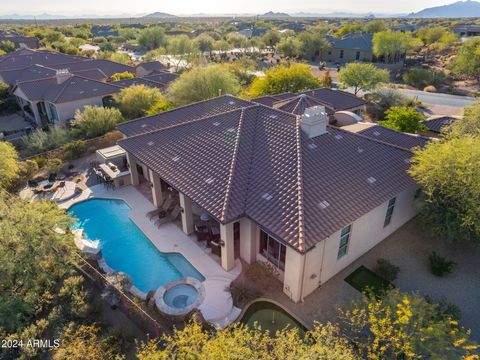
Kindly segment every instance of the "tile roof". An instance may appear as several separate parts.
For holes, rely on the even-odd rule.
[[[148,71],[161,70],[165,68],[163,64],[158,61],[151,61],[147,62],[143,62],[136,66],[138,67],[141,67]]]
[[[433,132],[440,133],[442,130],[442,128],[451,124],[455,121],[459,119],[454,117],[448,116],[441,116],[443,117],[439,117],[426,120],[423,123],[427,129]]]
[[[93,60],[87,59],[87,60],[65,63],[60,63],[54,64],[50,67],[57,69],[65,69],[73,73],[85,70],[98,69],[105,73],[109,77],[116,73],[128,72],[135,73],[135,68],[119,63],[108,60],[103,59],[99,59]]]
[[[51,51],[41,50],[30,50],[28,51],[16,52],[13,54],[7,54],[3,56],[0,56],[0,70],[9,70],[26,68],[35,65],[42,65],[48,67],[52,67],[53,65],[85,61],[89,61],[89,59],[84,57],[64,54]]]
[[[328,115],[333,116],[335,112],[332,105],[317,99],[305,94],[300,94],[300,95],[273,103],[273,108],[281,110],[292,114],[299,115],[303,114],[307,108],[317,106],[324,106]]]
[[[161,83],[165,86],[169,85],[169,84],[177,79],[178,79],[179,75],[174,73],[166,72],[155,72],[147,76],[142,77],[144,78],[153,81]]]
[[[29,100],[36,101],[42,100],[54,103],[61,103],[100,96],[110,95],[120,91],[121,87],[106,83],[74,75],[70,75],[67,79],[59,84],[56,77],[30,81],[20,83],[15,86],[27,96]]]
[[[252,103],[227,95],[196,103],[151,116],[149,116],[122,123],[118,125],[118,130],[127,136],[138,135],[164,128],[165,126],[169,126],[177,124],[187,123],[193,120],[219,114],[251,105]]]
[[[327,41],[328,40],[332,47],[340,49],[353,49],[358,50],[371,51],[372,49],[373,38],[373,34],[369,33],[352,33],[340,38],[331,37],[331,36],[327,37]]]
[[[366,101],[354,95],[344,91],[327,88],[320,88],[298,93],[284,93],[280,94],[263,96],[252,99],[252,101],[261,104],[275,108],[275,104],[283,100],[295,98],[302,94],[304,94],[321,102],[325,106],[331,108],[334,112],[339,111],[343,111],[353,109],[365,105]]]
[[[0,71],[0,79],[4,82],[12,86],[19,82],[34,80],[55,76],[57,70],[40,65],[36,64],[23,69],[7,70]]]
[[[165,87],[163,84],[144,78],[135,77],[135,78],[124,79],[110,82],[110,84],[112,84],[123,87],[128,87],[134,85],[144,85],[149,87],[161,89],[163,90]]]
[[[414,134],[410,134],[398,131],[379,125],[374,125],[363,129],[356,132],[367,137],[381,141],[406,149],[411,149],[418,146],[421,147],[425,146],[431,139],[430,138]]]
[[[218,98],[142,119],[117,126],[128,138],[119,141],[119,145],[177,189],[188,196],[223,224],[247,216],[272,235],[300,252],[308,251],[317,243],[393,197],[414,183],[406,171],[411,152],[396,146],[329,126],[326,134],[311,139],[301,131],[300,117],[275,109],[227,96]],[[237,100],[240,106],[226,106],[226,101]],[[323,200],[330,204],[324,208],[319,205]],[[371,184],[367,179],[372,177],[377,180]]]

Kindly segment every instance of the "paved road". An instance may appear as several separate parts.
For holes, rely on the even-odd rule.
[[[422,91],[416,90],[403,89],[399,89],[400,92],[407,96],[415,98],[426,104],[437,105],[462,108],[471,104],[477,100],[472,97],[454,95],[437,93],[430,93]]]

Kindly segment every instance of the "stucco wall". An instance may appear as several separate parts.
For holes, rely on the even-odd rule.
[[[365,51],[353,49],[329,48],[331,49],[322,50],[321,55],[321,60],[329,62],[337,62],[341,63],[346,62],[361,61],[365,60],[372,61],[373,56],[371,51]],[[340,54],[343,49],[344,54],[342,59],[340,58]],[[359,59],[356,59],[357,50],[360,54]]]
[[[102,100],[103,96],[98,96],[100,97],[96,97],[85,99],[83,99],[71,102],[55,104],[59,118],[59,122],[65,122],[74,118],[76,110],[79,109],[81,112],[86,105],[99,106],[103,106]]]

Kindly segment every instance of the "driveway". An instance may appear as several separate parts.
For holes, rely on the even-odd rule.
[[[414,219],[408,223],[308,296],[303,303],[297,304],[292,303],[281,291],[269,295],[311,327],[315,321],[326,322],[337,322],[338,307],[347,308],[353,299],[359,298],[360,293],[344,281],[349,274],[362,265],[372,269],[378,258],[383,257],[400,267],[400,272],[398,278],[395,282],[396,287],[405,292],[416,291],[423,295],[428,295],[435,301],[443,299],[455,304],[462,310],[462,316],[460,322],[463,326],[472,329],[472,339],[480,341],[480,247],[467,246],[459,244],[446,244],[426,234],[422,229],[418,221]],[[434,249],[438,254],[456,262],[453,273],[442,278],[437,277],[430,273],[428,265],[428,256]]]

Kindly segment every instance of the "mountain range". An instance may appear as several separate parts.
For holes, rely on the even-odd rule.
[[[418,12],[409,14],[408,17],[419,18],[450,18],[473,17],[480,17],[480,2],[469,0],[465,1],[460,1],[456,2],[446,5],[428,8],[422,10]]]
[[[162,12],[153,12],[155,13],[148,14],[142,17],[145,18],[164,18],[162,19],[169,18],[175,18],[178,16]]]

